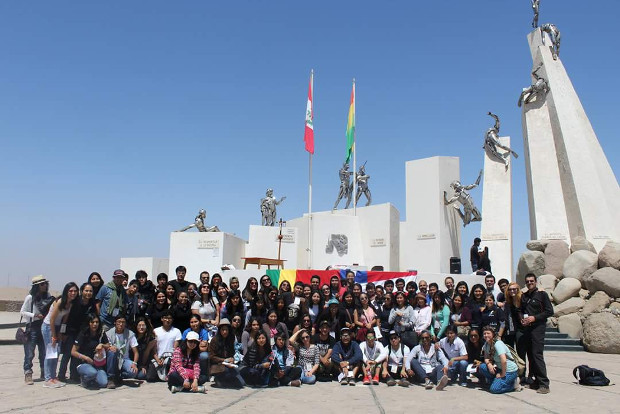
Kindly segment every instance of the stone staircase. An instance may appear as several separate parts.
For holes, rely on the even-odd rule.
[[[571,338],[566,334],[559,333],[558,328],[553,328],[547,327],[545,337],[545,344],[544,351],[584,351],[583,347],[580,340],[578,339]]]

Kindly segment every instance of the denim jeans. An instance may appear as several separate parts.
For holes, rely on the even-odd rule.
[[[439,382],[439,381],[443,375],[443,365],[439,364],[433,368],[432,372],[426,373],[425,369],[421,365],[417,359],[413,359],[411,362],[411,368],[415,374],[415,379],[419,381],[423,381],[427,378],[429,378],[431,382]]]
[[[33,362],[35,354],[35,348],[38,348],[39,363],[42,376],[44,374],[45,346],[41,330],[42,326],[42,321],[35,321],[30,326],[28,332],[28,340],[24,345],[24,359],[23,368],[25,374],[32,374]]]
[[[507,372],[504,378],[496,378],[495,375],[490,373],[486,364],[481,364],[479,367],[479,371],[484,375],[488,382],[492,382],[490,388],[490,392],[496,394],[505,393],[514,390],[514,382],[517,377],[518,371]]]
[[[118,363],[119,353],[117,352],[107,351],[107,356],[106,367],[107,375],[111,380],[116,379],[131,379],[136,378],[137,374],[131,371],[133,361],[124,357],[122,365],[119,370],[119,361]]]
[[[106,387],[108,380],[107,374],[104,368],[97,368],[90,364],[83,363],[77,366],[77,371],[81,379],[86,385],[90,385],[95,380],[97,384],[100,388]]]
[[[303,370],[302,369],[301,377],[300,379],[303,384],[314,384],[316,381],[316,375],[308,376],[306,375],[307,371]]]
[[[454,380],[458,378],[459,383],[467,383],[467,375],[466,371],[468,364],[467,360],[460,360],[458,361],[454,361],[452,366],[448,368],[447,376]]]
[[[199,360],[201,372],[201,375],[207,375],[208,377],[209,369],[209,353],[205,351],[206,352],[200,352],[199,356]]]
[[[44,364],[44,370],[45,380],[49,381],[56,378],[56,371],[58,359],[54,358],[52,359],[45,359]],[[51,327],[48,323],[43,323],[41,330],[45,346],[52,343]],[[60,344],[58,344],[58,348],[60,348]]]

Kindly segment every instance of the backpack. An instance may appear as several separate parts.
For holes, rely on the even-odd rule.
[[[517,353],[514,348],[509,345],[505,344],[505,345],[508,349],[510,354],[507,356],[514,362],[515,362],[518,368],[518,376],[521,377],[524,375],[525,371],[525,362]]]
[[[573,375],[580,385],[593,386],[605,386],[609,385],[610,381],[605,375],[603,371],[595,368],[591,368],[586,365],[580,365],[575,367],[573,371]],[[577,377],[577,370],[579,374]]]

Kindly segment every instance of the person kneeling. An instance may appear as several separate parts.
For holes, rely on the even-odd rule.
[[[431,343],[431,334],[426,330],[421,333],[420,338],[421,344],[414,347],[406,358],[405,365],[407,368],[407,375],[411,378],[424,383],[426,389],[432,389],[434,380],[437,382],[436,390],[443,390],[450,379],[443,373],[443,367],[447,365],[448,361],[441,351],[437,351]]]
[[[510,352],[504,343],[500,340],[496,338],[494,329],[489,326],[485,326],[482,330],[485,343],[483,347],[484,363],[479,366],[480,371],[491,384],[489,389],[491,393],[499,394],[515,390],[519,391],[521,390],[518,377],[518,366],[512,359]]]
[[[186,340],[181,342],[180,346],[174,350],[168,378],[168,386],[172,393],[183,391],[188,391],[202,393],[206,393],[207,389],[203,385],[207,379],[206,375],[201,375],[199,341],[199,336],[196,332],[192,331],[186,335]]]

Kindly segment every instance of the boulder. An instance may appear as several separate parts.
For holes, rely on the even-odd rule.
[[[574,252],[583,250],[592,252],[596,254],[596,250],[591,242],[590,242],[583,237],[581,236],[577,236],[571,240],[571,253],[575,253]]]
[[[565,315],[558,317],[558,329],[560,333],[566,334],[570,337],[580,339],[582,335],[582,328],[583,330],[581,319],[579,315],[575,313],[571,314]]]
[[[564,261],[569,257],[570,253],[568,244],[561,240],[550,240],[544,251],[545,257],[545,274],[552,274],[559,278],[562,278]]]
[[[553,296],[555,303],[559,304],[563,302],[572,297],[579,297],[579,292],[581,289],[581,283],[579,280],[571,278],[563,278],[557,285],[553,291]]]
[[[611,267],[620,270],[620,243],[611,241],[608,241],[604,246],[599,253],[598,260],[598,264],[599,268],[607,267]]]
[[[550,317],[547,319],[546,326],[552,328],[557,328],[558,318],[554,317]]]
[[[605,353],[620,354],[620,335],[617,334],[620,332],[620,319],[608,312],[591,314],[585,321],[583,327],[583,342],[586,348],[590,352]]]
[[[517,282],[520,286],[524,286],[525,275],[531,273],[537,276],[544,274],[545,262],[545,256],[543,252],[539,251],[525,251],[521,256],[518,263],[517,272]]]
[[[609,308],[614,314],[614,310],[618,312],[620,312],[620,303],[616,302],[612,302],[609,306]]]
[[[586,299],[590,296],[590,292],[589,291],[585,289],[581,289],[579,292],[579,296],[583,299],[585,300]]]
[[[589,291],[603,291],[612,297],[620,297],[620,271],[611,267],[605,267],[595,271],[584,280],[586,287]]]
[[[529,249],[527,250],[544,252],[549,242],[549,240],[543,239],[539,240],[531,240],[526,243],[526,248]]]
[[[584,305],[585,301],[578,297],[573,297],[556,306],[553,307],[554,311],[554,316],[558,317],[569,314],[578,312]]]
[[[548,292],[553,292],[557,284],[558,280],[559,279],[555,276],[550,274],[543,274],[537,278],[537,281],[538,287]]]
[[[598,291],[588,300],[587,300],[581,312],[582,317],[585,318],[591,314],[600,312],[604,309],[610,304],[611,300],[609,296],[603,291]]]
[[[598,257],[596,254],[586,250],[580,250],[571,254],[564,263],[562,275],[566,278],[574,278],[584,283],[584,279],[588,277],[598,269]]]

